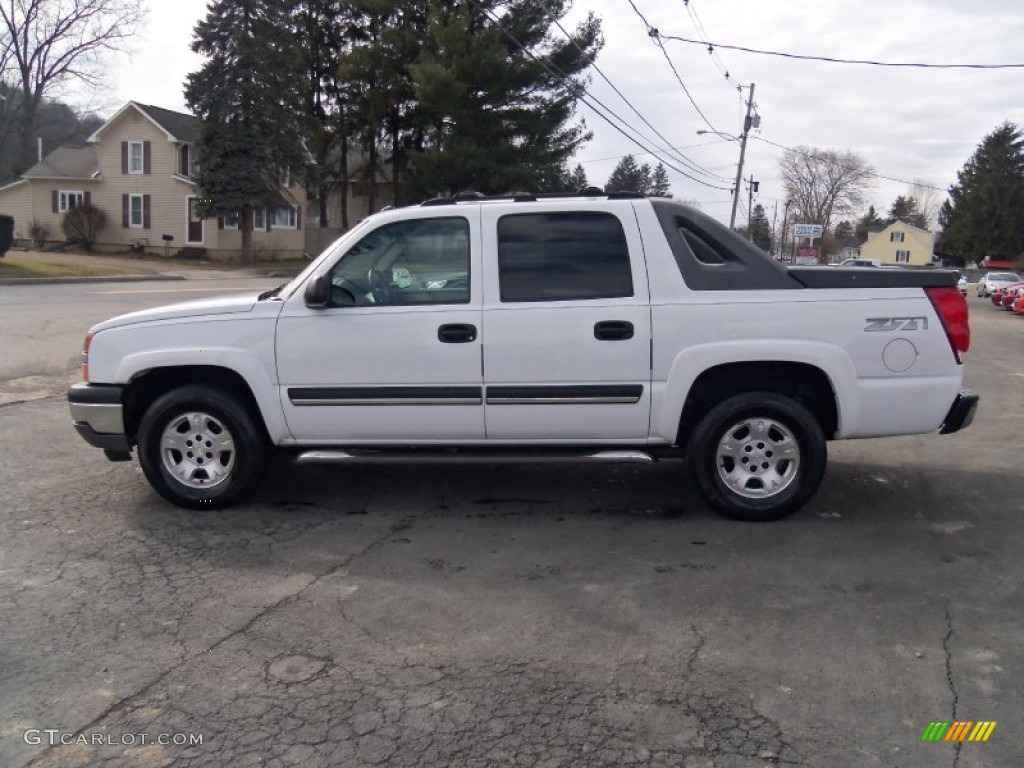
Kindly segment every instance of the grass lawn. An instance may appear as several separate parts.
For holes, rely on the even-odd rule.
[[[133,266],[103,263],[89,263],[87,258],[64,257],[59,254],[34,254],[8,253],[0,262],[0,278],[72,277],[87,276],[106,276],[138,273],[138,269]]]

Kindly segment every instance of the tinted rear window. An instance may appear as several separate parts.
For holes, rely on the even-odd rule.
[[[497,226],[500,293],[502,302],[526,302],[614,298],[634,296],[629,254],[624,231],[618,218],[611,214],[596,212],[568,212],[564,213],[518,214],[503,216]]]

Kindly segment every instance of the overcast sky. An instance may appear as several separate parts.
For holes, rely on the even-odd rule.
[[[907,181],[920,180],[945,190],[983,137],[1006,120],[1024,125],[1024,69],[990,70],[908,69],[802,61],[717,48],[712,56],[705,47],[665,40],[664,48],[691,96],[714,129],[733,135],[741,132],[744,104],[735,86],[756,83],[755,102],[762,125],[748,143],[744,173],[761,182],[755,201],[764,204],[770,220],[777,201],[780,211],[786,197],[777,173],[780,149],[772,144],[852,150],[865,158],[879,175]],[[1024,64],[1024,11],[1021,0],[808,0],[770,3],[746,0],[633,0],[639,10],[660,33],[730,45],[805,55],[898,62],[993,64]],[[566,21],[573,22],[591,10],[602,19],[606,43],[596,64],[641,113],[683,156],[714,176],[693,174],[719,190],[690,180],[668,168],[673,194],[699,202],[707,213],[727,221],[739,149],[737,142],[696,133],[709,128],[691,103],[664,56],[627,0],[578,0]],[[184,111],[183,78],[202,63],[189,49],[193,27],[205,12],[206,0],[152,0],[144,28],[130,55],[116,55],[107,70],[111,91],[104,95],[105,109],[132,100]],[[577,155],[592,184],[603,185],[618,159],[628,152],[653,165],[658,162],[581,104],[579,113],[595,136]],[[589,92],[644,135],[643,143],[654,149],[666,146],[595,71]],[[868,197],[879,209],[887,209],[894,197],[907,191],[907,183],[878,178]],[[661,157],[683,168],[678,155],[659,151]],[[746,215],[747,192],[743,188],[739,221]]]

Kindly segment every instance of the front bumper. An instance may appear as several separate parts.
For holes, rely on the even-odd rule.
[[[117,385],[104,385],[80,383],[72,386],[68,392],[68,400],[74,427],[86,442],[109,453],[119,454],[130,451],[131,445],[124,428],[123,409],[123,400],[124,388]]]
[[[979,394],[967,389],[962,389],[955,399],[953,404],[948,412],[940,429],[940,434],[948,434],[956,432],[970,425],[974,418],[979,401]]]

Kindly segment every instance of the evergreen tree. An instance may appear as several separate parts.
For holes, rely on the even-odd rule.
[[[588,187],[589,183],[584,169],[581,164],[578,163],[572,172],[569,177],[569,191],[579,191]]]
[[[756,245],[766,252],[770,252],[772,237],[771,226],[767,218],[765,210],[761,204],[756,204],[753,209],[751,216],[750,227],[750,240]]]
[[[305,171],[301,94],[296,85],[298,55],[289,28],[292,3],[285,0],[217,0],[208,6],[206,18],[196,25],[192,48],[208,56],[202,68],[188,77],[185,94],[188,105],[203,122],[196,151],[200,170],[198,184],[204,198],[200,211],[203,216],[238,214],[244,264],[252,262],[252,211],[256,207],[290,204],[281,194],[281,177],[286,171],[294,181],[302,181]]]
[[[854,231],[858,241],[862,243],[866,241],[869,232],[885,223],[878,215],[874,206],[869,204],[869,208],[866,214],[858,220]]]
[[[1015,259],[1024,254],[1024,164],[1024,138],[1019,127],[1007,121],[984,138],[972,156],[958,173],[957,182],[949,188],[949,199],[943,204],[939,218],[943,229],[943,246],[945,250],[968,261],[979,261],[987,257],[1002,259]]]
[[[854,227],[849,221],[844,220],[838,223],[834,231],[835,238],[840,248],[855,246],[858,242],[855,234]]]
[[[570,0],[473,0],[436,0],[426,4],[425,30],[419,38],[420,51],[408,68],[416,98],[409,162],[419,187],[427,193],[475,190],[486,192],[537,189],[557,178],[558,170],[591,134],[573,120],[576,102],[585,87],[582,74],[602,45],[599,20],[591,14],[566,38],[552,31],[554,24],[569,10]]]
[[[300,0],[294,13],[292,27],[298,53],[297,67],[308,124],[308,147],[315,163],[307,176],[308,189],[316,197],[321,226],[340,225],[347,229],[348,167],[348,132],[346,105],[343,101],[343,87],[338,64],[355,33],[356,20],[362,13],[349,4],[330,0]],[[330,222],[327,217],[327,200],[333,190],[339,191],[342,203],[340,222]]]
[[[926,217],[919,212],[916,198],[911,195],[906,196],[900,195],[894,201],[890,207],[888,217],[889,224],[900,221],[922,229],[927,229],[927,222]]]
[[[651,178],[649,194],[653,196],[659,196],[664,197],[671,196],[671,192],[670,185],[667,173],[663,165],[659,162],[655,168]]]
[[[638,166],[635,159],[632,155],[626,155],[619,162],[614,169],[607,182],[605,188],[606,192],[637,192],[641,194],[647,194],[651,186],[651,173],[649,165]]]

